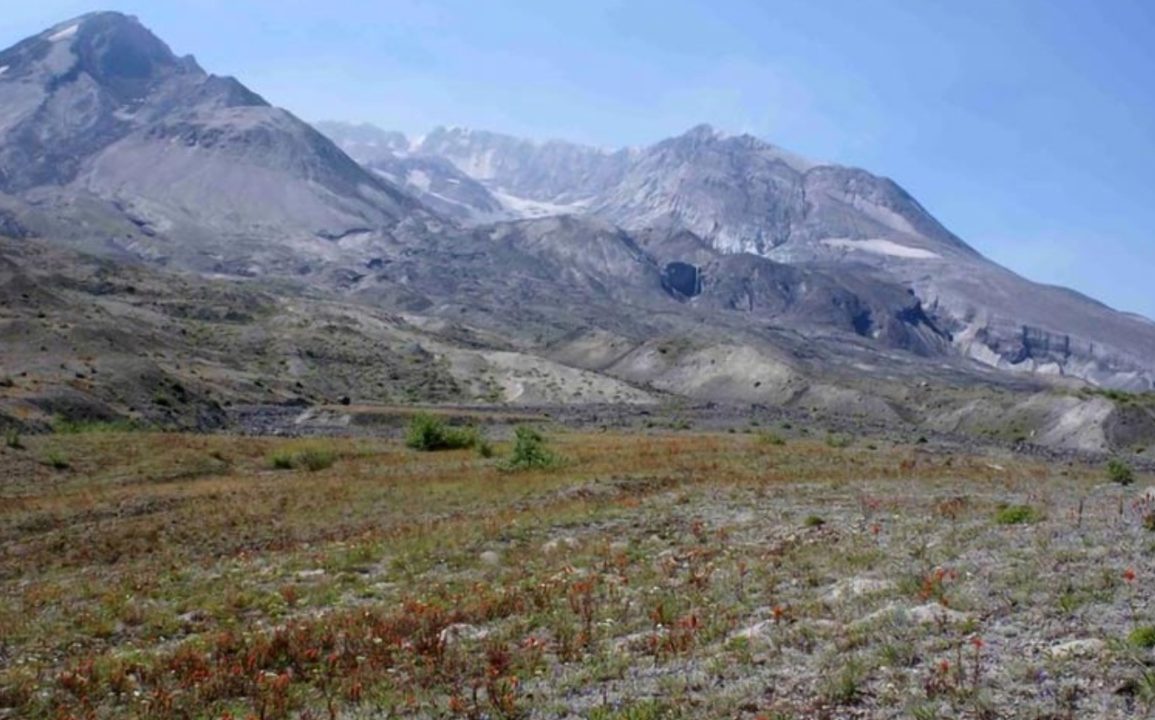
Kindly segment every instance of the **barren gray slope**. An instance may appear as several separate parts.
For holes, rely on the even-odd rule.
[[[1003,370],[1071,376],[1108,386],[1136,389],[1155,388],[1155,324],[1112,309],[1075,293],[1030,282],[982,257],[947,229],[895,182],[855,168],[811,163],[751,136],[728,136],[702,125],[682,135],[639,150],[609,152],[560,143],[539,144],[481,131],[437,131],[419,146],[421,152],[439,154],[493,190],[524,193],[542,201],[572,203],[563,211],[593,213],[635,233],[656,227],[676,241],[678,229],[687,230],[724,253],[751,252],[794,265],[844,266],[842,272],[854,274],[866,265],[913,290],[952,335],[954,351]],[[669,252],[656,252],[671,261],[680,259]]]
[[[139,225],[145,237],[116,239],[121,242],[154,245],[148,238],[215,240],[219,248],[235,241],[319,242],[354,232],[380,232],[419,212],[418,204],[384,180],[365,171],[319,133],[284,110],[273,107],[233,79],[207,75],[191,57],[179,58],[134,19],[117,13],[96,13],[63,23],[0,53],[0,131],[0,191],[34,197],[40,204],[54,204],[61,219],[86,224],[88,217],[75,217],[75,197],[86,195],[112,202]]]

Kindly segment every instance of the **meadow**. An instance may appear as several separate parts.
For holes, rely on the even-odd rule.
[[[1155,704],[1155,617],[1149,591],[1155,572],[1155,494],[1111,481],[1100,464],[1048,463],[1001,452],[754,432],[544,430],[555,463],[511,469],[509,437],[477,448],[419,452],[395,438],[272,438],[144,432],[131,428],[98,429],[10,439],[0,456],[0,718],[621,718],[1120,718],[1150,715]]]

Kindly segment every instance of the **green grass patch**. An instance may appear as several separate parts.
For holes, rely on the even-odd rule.
[[[1000,508],[996,513],[995,520],[997,524],[1004,525],[1032,524],[1041,521],[1044,517],[1043,513],[1037,509],[1029,505],[1009,505]]]
[[[332,466],[338,458],[338,454],[332,450],[317,448],[309,448],[295,452],[278,452],[270,456],[269,464],[272,469],[281,470],[303,469],[311,472],[315,472],[326,469]]]
[[[1128,636],[1128,643],[1134,647],[1146,649],[1155,648],[1155,626],[1140,626],[1132,630]]]

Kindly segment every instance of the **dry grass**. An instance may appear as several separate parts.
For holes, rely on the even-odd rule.
[[[1055,468],[1028,461],[800,441],[777,446],[748,434],[556,434],[552,446],[568,460],[562,468],[512,474],[468,451],[419,454],[387,440],[294,440],[138,433],[99,433],[27,438],[0,457],[0,709],[0,717],[558,717],[864,717],[1125,716],[1155,702],[1155,681],[1141,667],[1143,651],[1124,642],[1132,628],[1152,623],[1141,581],[1154,575],[1145,507],[1093,468]],[[333,453],[330,468],[272,470],[268,458],[311,452]],[[1051,657],[1050,646],[1085,637],[1107,642],[1094,656]],[[1038,508],[1037,522],[1000,526],[995,515],[1007,504]],[[48,457],[67,457],[69,469],[54,469]]]

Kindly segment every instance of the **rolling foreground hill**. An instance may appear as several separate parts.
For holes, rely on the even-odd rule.
[[[5,423],[42,428],[55,417],[136,418],[191,428],[227,424],[230,405],[435,402],[570,406],[686,402],[771,407],[877,424],[901,432],[964,433],[1090,450],[1145,446],[1155,422],[1146,403],[1116,403],[1082,385],[1148,389],[1155,374],[1155,325],[1066,291],[1030,283],[980,257],[892,182],[855,169],[815,164],[749,136],[728,137],[704,126],[648,148],[604,151],[558,142],[536,144],[496,134],[440,129],[417,141],[365,126],[323,125],[333,141],[232,79],[207,74],[191,57],[180,58],[132,17],[100,12],[59,24],[0,53],[0,223],[3,290],[0,408]]]

